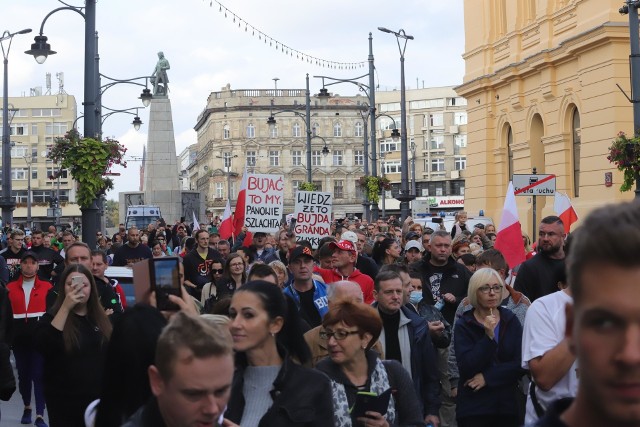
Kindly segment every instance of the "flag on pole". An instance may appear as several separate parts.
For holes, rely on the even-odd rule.
[[[233,235],[233,222],[231,213],[230,202],[228,198],[224,212],[222,216],[222,220],[219,227],[219,233],[221,238],[227,240]]]
[[[193,217],[193,230],[196,231],[200,229],[200,226],[196,217],[195,212],[196,211],[192,211]]]
[[[513,183],[510,181],[508,188],[501,220],[497,234],[497,238],[494,247],[503,254],[510,268],[514,268],[517,265],[525,261],[525,251],[521,228],[518,215],[514,191]]]
[[[572,224],[577,222],[578,218],[577,214],[572,205],[570,199],[565,193],[555,192],[554,206],[554,210],[556,214],[560,217],[564,225],[565,232],[569,232]]]

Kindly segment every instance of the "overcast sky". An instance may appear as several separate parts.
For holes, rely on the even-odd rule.
[[[197,140],[193,127],[199,113],[205,108],[208,95],[229,83],[233,89],[260,89],[273,87],[273,78],[278,77],[278,88],[304,88],[304,74],[351,78],[367,73],[367,67],[353,70],[327,69],[287,55],[257,39],[259,31],[305,54],[337,62],[366,62],[368,54],[368,33],[372,31],[378,90],[400,89],[399,53],[395,38],[376,29],[381,26],[394,30],[403,29],[415,38],[406,48],[405,72],[408,88],[456,85],[462,82],[464,63],[461,56],[464,49],[463,0],[400,0],[396,2],[377,0],[233,0],[222,1],[222,5],[211,0],[98,0],[96,28],[99,34],[100,69],[103,74],[120,79],[150,75],[154,68],[158,51],[162,50],[170,62],[169,81],[177,153]],[[28,96],[30,87],[45,86],[45,73],[52,73],[52,93],[59,91],[55,73],[64,72],[64,90],[77,98],[79,114],[82,114],[84,37],[84,20],[72,11],[60,11],[49,18],[43,32],[57,54],[50,56],[43,65],[38,65],[32,57],[25,54],[47,13],[64,5],[54,0],[3,1],[0,30],[17,31],[32,27],[32,34],[15,36],[9,58],[9,96]],[[117,114],[107,119],[103,127],[104,135],[113,136],[128,147],[128,159],[140,158],[147,136],[148,110],[140,108],[140,117],[144,123],[139,132],[135,132],[130,124],[134,116]],[[142,106],[138,98],[141,87],[120,84],[106,92],[102,104],[115,109]],[[109,197],[117,200],[117,191],[137,191],[140,161],[129,161],[128,169],[113,170],[122,173]],[[345,84],[331,89],[342,95],[357,94],[356,86]],[[311,79],[311,92],[316,94],[321,86],[320,81]]]

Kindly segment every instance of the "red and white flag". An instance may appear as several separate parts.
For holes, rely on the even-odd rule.
[[[239,193],[238,194],[233,220],[233,236],[236,237],[241,233],[244,226],[245,220],[246,198],[247,183],[248,179],[247,167],[245,167]],[[253,237],[251,232],[247,231],[243,242],[243,246],[250,246]]]
[[[219,227],[219,233],[221,238],[227,240],[233,235],[233,222],[231,213],[230,202],[228,198],[224,212],[222,216],[222,220]]]
[[[235,238],[241,233],[244,226],[245,219],[246,199],[247,179],[248,181],[246,165],[245,167],[240,188],[237,198],[236,205],[233,218],[233,234]]]
[[[572,224],[577,222],[578,218],[577,214],[572,205],[570,199],[566,194],[555,192],[554,207],[554,211],[560,218],[564,224],[565,232],[569,232]]]
[[[508,188],[501,220],[497,234],[497,238],[494,247],[503,254],[510,268],[513,268],[525,261],[525,251],[521,228],[518,215],[513,185],[510,181]]]

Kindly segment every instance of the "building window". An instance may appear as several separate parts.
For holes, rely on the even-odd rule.
[[[291,152],[292,154],[292,165],[295,166],[302,166],[302,151],[300,150],[295,150]]]
[[[12,168],[11,171],[11,179],[14,180],[26,180],[28,176],[28,169],[26,168]]]
[[[37,179],[38,175],[37,173],[37,169],[36,167],[32,167],[31,170],[31,179]]]
[[[383,168],[384,174],[400,173],[401,171],[401,162],[399,161],[388,161],[383,163],[384,167]]]
[[[441,113],[434,113],[429,115],[429,125],[432,126],[443,126],[444,124],[444,115]]]
[[[230,139],[230,126],[225,124],[223,128],[223,139]]]
[[[380,124],[380,130],[384,131],[385,130],[401,129],[402,125],[400,124],[402,123],[400,117],[394,118],[393,121],[390,117],[383,116],[378,119],[378,120]],[[394,122],[395,119],[395,124]]]
[[[322,152],[319,150],[313,150],[312,153],[312,166],[322,166]]]
[[[280,165],[279,158],[280,152],[278,151],[269,151],[269,158],[270,166],[278,166]]]
[[[292,136],[295,137],[301,137],[301,127],[299,123],[297,122],[296,121],[293,125],[292,130]]]
[[[450,180],[451,186],[451,195],[458,195],[462,196],[464,195],[465,187],[465,182],[461,180],[461,181],[452,180],[451,182]]]
[[[581,130],[580,115],[578,110],[576,107],[573,112],[572,122],[573,156],[573,173],[574,197],[579,197],[581,162],[580,156],[581,150]]]
[[[363,166],[364,164],[364,151],[362,150],[354,150],[354,165],[357,166]]]
[[[457,148],[466,148],[467,146],[467,135],[465,134],[456,134],[458,135],[454,135],[454,143]]]
[[[28,125],[23,123],[16,123],[14,124],[10,124],[10,132],[9,134],[13,136],[19,136],[28,135]]]
[[[24,146],[15,146],[11,148],[11,158],[23,158],[27,157],[29,151],[28,147]]]
[[[303,181],[299,180],[293,180],[291,181],[292,185],[292,196],[295,197],[295,194],[298,190]]]
[[[278,129],[277,125],[273,126],[270,126],[269,129],[270,137],[273,138],[277,138],[278,136]]]
[[[53,123],[46,123],[45,126],[45,134],[48,135],[64,135],[67,131],[67,123],[55,122]]]
[[[450,106],[466,106],[467,102],[465,98],[461,97],[456,97],[452,98],[447,98],[447,105]]]
[[[386,153],[388,152],[399,151],[400,147],[400,142],[398,141],[382,141],[380,145],[380,153]]]
[[[232,158],[231,152],[225,152],[223,153],[224,167],[227,168],[231,168]]]
[[[337,199],[341,199],[344,198],[344,181],[342,180],[334,180],[333,197]]]
[[[319,124],[317,122],[312,125],[312,136],[317,136],[320,128]]]
[[[432,132],[431,134],[430,143],[430,147],[428,147],[432,150],[442,150],[445,148],[444,145],[444,135],[441,133],[436,133]]]
[[[312,181],[312,182],[315,186],[316,187],[316,191],[322,191],[323,186],[322,185],[322,181]]]
[[[445,164],[444,159],[440,158],[434,158],[436,159],[431,159],[431,172],[443,172],[445,169]]]
[[[513,137],[511,125],[507,124],[508,127],[507,132],[507,144],[508,166],[508,170],[507,183],[512,180],[512,176],[514,172],[514,163],[513,148],[512,150],[513,144]]]
[[[46,108],[42,108],[44,109],[31,109],[32,117],[54,117],[61,116],[61,109],[57,108],[50,109]]]
[[[362,122],[356,122],[355,126],[354,135],[356,137],[362,137],[364,134],[364,127]]]
[[[38,124],[36,123],[32,123],[31,126],[31,135],[37,135],[38,133]]]
[[[31,194],[32,202],[37,203],[46,203],[49,201],[51,192],[48,190],[32,190]]]
[[[224,183],[220,182],[216,182],[215,189],[215,197],[218,199],[222,199],[224,196]]]
[[[467,113],[465,112],[456,112],[454,115],[454,124],[457,125],[466,125],[467,123]]]
[[[57,173],[58,169],[53,167],[48,167],[47,170],[47,177],[49,177],[53,176]],[[60,179],[62,180],[66,180],[68,177],[68,173],[67,169],[63,169],[61,172]]]
[[[257,155],[256,151],[247,151],[246,154],[246,165],[250,167],[252,167],[256,166],[256,159]]]
[[[333,136],[336,137],[340,137],[342,136],[342,132],[341,125],[340,123],[335,123],[333,127]]]
[[[457,170],[462,170],[466,169],[466,157],[455,157],[454,160],[454,169]]]
[[[342,166],[343,164],[343,151],[341,150],[334,150],[333,153],[333,165],[336,166]]]
[[[255,127],[251,122],[247,127],[247,138],[255,138]]]

